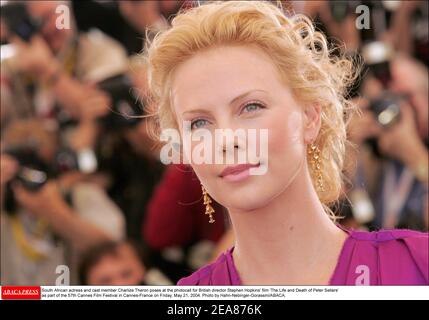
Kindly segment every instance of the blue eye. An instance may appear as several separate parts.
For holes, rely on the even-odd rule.
[[[263,108],[263,104],[253,102],[246,105],[245,105],[242,112],[253,112]]]
[[[204,119],[198,119],[191,122],[191,130],[197,129],[203,127],[206,123],[207,125],[208,121]]]

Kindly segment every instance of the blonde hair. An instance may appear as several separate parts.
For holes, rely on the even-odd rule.
[[[335,216],[329,207],[337,201],[342,191],[344,174],[345,152],[347,142],[346,127],[354,106],[346,98],[347,90],[354,81],[358,73],[353,61],[343,53],[334,56],[332,51],[340,48],[328,48],[327,39],[321,32],[316,31],[310,19],[304,15],[298,14],[286,15],[281,8],[268,2],[258,1],[215,1],[179,13],[172,21],[172,28],[159,32],[145,48],[144,58],[147,65],[148,85],[153,109],[148,111],[156,116],[158,129],[178,127],[171,107],[170,94],[172,76],[177,66],[200,51],[222,45],[255,45],[269,55],[281,78],[292,90],[295,98],[303,104],[321,104],[321,127],[315,143],[321,151],[322,159],[322,174],[326,191],[317,190],[318,196],[328,214]],[[313,186],[317,185],[317,178],[312,174]]]

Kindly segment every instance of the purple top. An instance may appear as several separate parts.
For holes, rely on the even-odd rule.
[[[383,230],[375,232],[351,231],[345,230],[349,236],[345,241],[334,272],[330,280],[329,285],[428,285],[428,251],[429,241],[428,234],[411,230]],[[233,247],[220,255],[216,261],[201,268],[189,276],[179,280],[178,285],[242,285],[233,261],[232,251]]]

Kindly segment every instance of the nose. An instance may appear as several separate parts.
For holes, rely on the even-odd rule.
[[[225,154],[228,150],[232,149],[234,150],[238,150],[239,148],[239,147],[238,143],[234,142],[232,148],[230,148],[232,147],[228,148],[227,143],[223,143],[222,146],[222,152]]]
[[[240,162],[245,161],[246,156],[246,137],[244,129],[238,130],[231,129],[227,129],[224,131],[219,131],[220,134],[216,135],[215,141],[218,146],[218,151],[223,159],[223,163],[233,164],[237,161]]]
[[[214,132],[214,148],[213,150],[216,155],[216,159],[223,159],[222,163],[232,164],[231,161],[235,162],[237,159],[245,158],[247,147],[247,140],[246,129],[239,120],[227,113],[219,113],[216,118],[216,126]]]

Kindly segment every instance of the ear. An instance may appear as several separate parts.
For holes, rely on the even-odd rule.
[[[321,108],[320,104],[316,103],[316,104],[309,105],[305,107],[303,116],[304,126],[304,130],[303,134],[304,138],[304,144],[308,144],[312,142],[317,138],[321,125]]]

